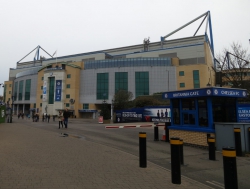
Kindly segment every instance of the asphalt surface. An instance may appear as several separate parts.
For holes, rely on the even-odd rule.
[[[189,147],[185,147],[184,154],[184,166],[182,166],[181,185],[172,184],[171,179],[171,164],[170,159],[169,144],[159,141],[157,142],[153,141],[153,133],[152,128],[123,129],[105,129],[105,125],[97,124],[96,120],[70,119],[68,129],[58,129],[57,122],[34,122],[25,119],[23,120],[14,118],[12,123],[8,123],[0,124],[0,188],[4,189],[13,188],[73,188],[148,188],[224,188],[222,157],[220,152],[216,152],[216,161],[208,161],[208,154],[206,150]],[[250,161],[248,157],[237,157],[238,178],[239,188],[250,188],[248,181],[250,170]],[[147,131],[147,158],[148,156],[147,168],[140,168],[138,154],[138,131]]]

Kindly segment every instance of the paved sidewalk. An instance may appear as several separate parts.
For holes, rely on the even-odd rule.
[[[63,137],[56,133],[50,132],[34,127],[27,126],[23,123],[15,123],[11,124],[5,123],[0,125],[0,189],[26,189],[30,188],[53,189],[117,189],[144,189],[151,188],[158,189],[167,188],[171,189],[178,188],[192,189],[199,188],[210,188],[189,178],[182,177],[182,185],[175,185],[171,183],[171,173],[167,170],[160,167],[152,163],[148,162],[147,168],[140,168],[138,157],[118,150],[82,139],[78,139],[70,137]]]

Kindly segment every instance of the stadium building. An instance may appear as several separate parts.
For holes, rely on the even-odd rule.
[[[10,106],[12,106],[14,115],[22,112],[28,115],[31,111],[35,111],[41,115],[45,113],[52,115],[57,115],[59,110],[68,108],[73,116],[81,118],[96,118],[103,102],[106,102],[111,105],[114,94],[121,89],[131,91],[135,98],[142,95],[151,95],[155,93],[198,88],[216,85],[214,67],[214,56],[213,39],[210,12],[207,12],[167,35],[158,42],[151,42],[146,38],[142,44],[71,55],[67,56],[45,58],[39,56],[39,50],[43,50],[39,45],[36,49],[36,60],[28,62],[18,62],[15,68],[10,68],[9,73],[9,80],[5,81],[4,98],[5,102]],[[207,26],[209,26],[209,32],[205,31],[204,35],[168,40],[166,38],[199,19],[204,18],[201,24],[207,19]]]

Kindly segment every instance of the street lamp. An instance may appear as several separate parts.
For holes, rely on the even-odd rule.
[[[114,103],[114,99],[112,99],[111,104],[111,123],[113,123],[113,113]]]
[[[12,96],[11,99],[12,101],[10,115],[10,123],[12,123],[13,109],[14,106],[15,96]]]

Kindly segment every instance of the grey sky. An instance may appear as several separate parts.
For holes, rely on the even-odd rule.
[[[166,35],[209,10],[211,14],[215,53],[218,54],[223,48],[228,47],[233,42],[238,42],[242,44],[244,48],[249,48],[250,30],[250,0],[159,0],[93,0],[89,1],[83,0],[20,0],[0,0],[0,52],[1,64],[0,84],[8,79],[9,68],[15,68],[17,62],[32,50],[39,45],[52,55],[57,50],[59,56],[68,55],[87,52],[132,45],[141,44],[144,38],[150,37],[151,42],[160,41],[160,37]],[[172,39],[192,36],[196,30],[201,20],[196,23],[175,34],[167,39]],[[30,61],[34,58],[34,53],[23,60],[24,61]],[[198,34],[204,34],[205,27],[202,27]],[[48,57],[45,53],[41,52],[42,56]],[[0,96],[3,90],[0,88]]]

